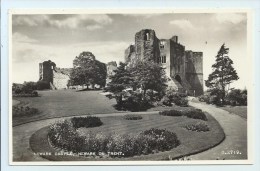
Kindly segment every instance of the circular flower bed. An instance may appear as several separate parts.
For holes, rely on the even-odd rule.
[[[103,154],[108,155],[111,153],[116,153],[121,155],[117,157],[129,157],[137,155],[154,153],[156,152],[169,150],[178,146],[180,143],[175,133],[169,131],[164,129],[155,129],[153,128],[142,132],[136,135],[120,135],[115,133],[109,135],[105,135],[101,133],[95,133],[89,132],[84,136],[80,136],[76,129],[79,128],[79,125],[83,126],[84,124],[72,123],[77,121],[81,123],[83,118],[79,119],[72,119],[70,120],[64,120],[56,123],[50,126],[49,130],[48,135],[49,140],[54,147],[61,148],[62,150],[69,151],[75,153],[87,153],[89,152],[97,154],[95,155]],[[87,120],[97,120],[90,116]],[[113,154],[111,157],[115,157]]]

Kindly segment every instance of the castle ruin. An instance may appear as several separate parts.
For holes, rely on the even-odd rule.
[[[148,29],[143,29],[135,34],[135,41],[134,45],[130,45],[125,51],[125,62],[130,66],[141,60],[146,60],[153,61],[162,65],[165,70],[166,75],[168,79],[168,86],[173,88],[181,92],[189,93],[189,95],[193,95],[197,96],[203,94],[203,52],[194,52],[190,50],[185,50],[185,46],[184,46],[178,42],[178,36],[174,36],[169,39],[159,39],[157,38],[154,30]]]

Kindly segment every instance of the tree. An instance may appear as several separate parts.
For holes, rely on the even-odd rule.
[[[106,70],[106,65],[103,63],[95,59],[95,56],[90,52],[81,52],[73,61],[73,68],[70,75],[70,84],[73,85],[87,85],[87,89],[89,85],[92,85],[94,87],[95,84],[97,84],[101,86],[105,86],[106,80],[107,71]]]
[[[220,97],[222,105],[224,103],[227,92],[229,88],[230,83],[231,83],[234,81],[239,79],[239,78],[236,71],[232,66],[233,62],[229,57],[228,55],[229,51],[229,48],[227,48],[226,49],[225,44],[223,44],[218,52],[217,56],[216,57],[215,64],[212,65],[213,72],[208,76],[208,80],[205,81],[206,86],[210,88],[213,92],[214,89],[214,92],[218,92],[218,96]],[[220,90],[220,92],[218,91],[215,90]]]
[[[123,99],[123,95],[126,93],[122,90],[128,89],[126,88],[131,88],[132,86],[133,79],[131,73],[126,69],[126,65],[128,64],[120,62],[119,65],[115,71],[114,69],[114,74],[110,76],[111,81],[108,83],[106,88],[105,89],[106,92],[110,92],[113,93],[114,97],[116,100],[118,105],[121,106],[122,106]]]
[[[157,91],[159,93],[163,93],[165,90],[167,86],[166,83],[167,79],[166,78],[164,69],[158,64],[152,61],[139,61],[134,66],[130,68],[132,74],[134,78],[134,84],[135,88],[141,88],[143,91],[143,99],[146,100],[146,96],[147,90]]]

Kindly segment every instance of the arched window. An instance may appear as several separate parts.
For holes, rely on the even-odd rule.
[[[147,33],[145,35],[145,40],[149,40],[150,39],[150,35],[151,34]]]

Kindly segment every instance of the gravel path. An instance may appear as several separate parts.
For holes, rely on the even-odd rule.
[[[201,153],[194,155],[188,157],[192,159],[193,160],[215,160],[217,159],[222,160],[243,159],[247,159],[247,121],[244,119],[236,115],[233,115],[226,111],[216,107],[212,105],[208,105],[203,103],[199,103],[189,102],[191,106],[195,107],[207,112],[213,116],[219,122],[223,129],[225,133],[226,137],[224,141],[219,145],[211,149]]]

